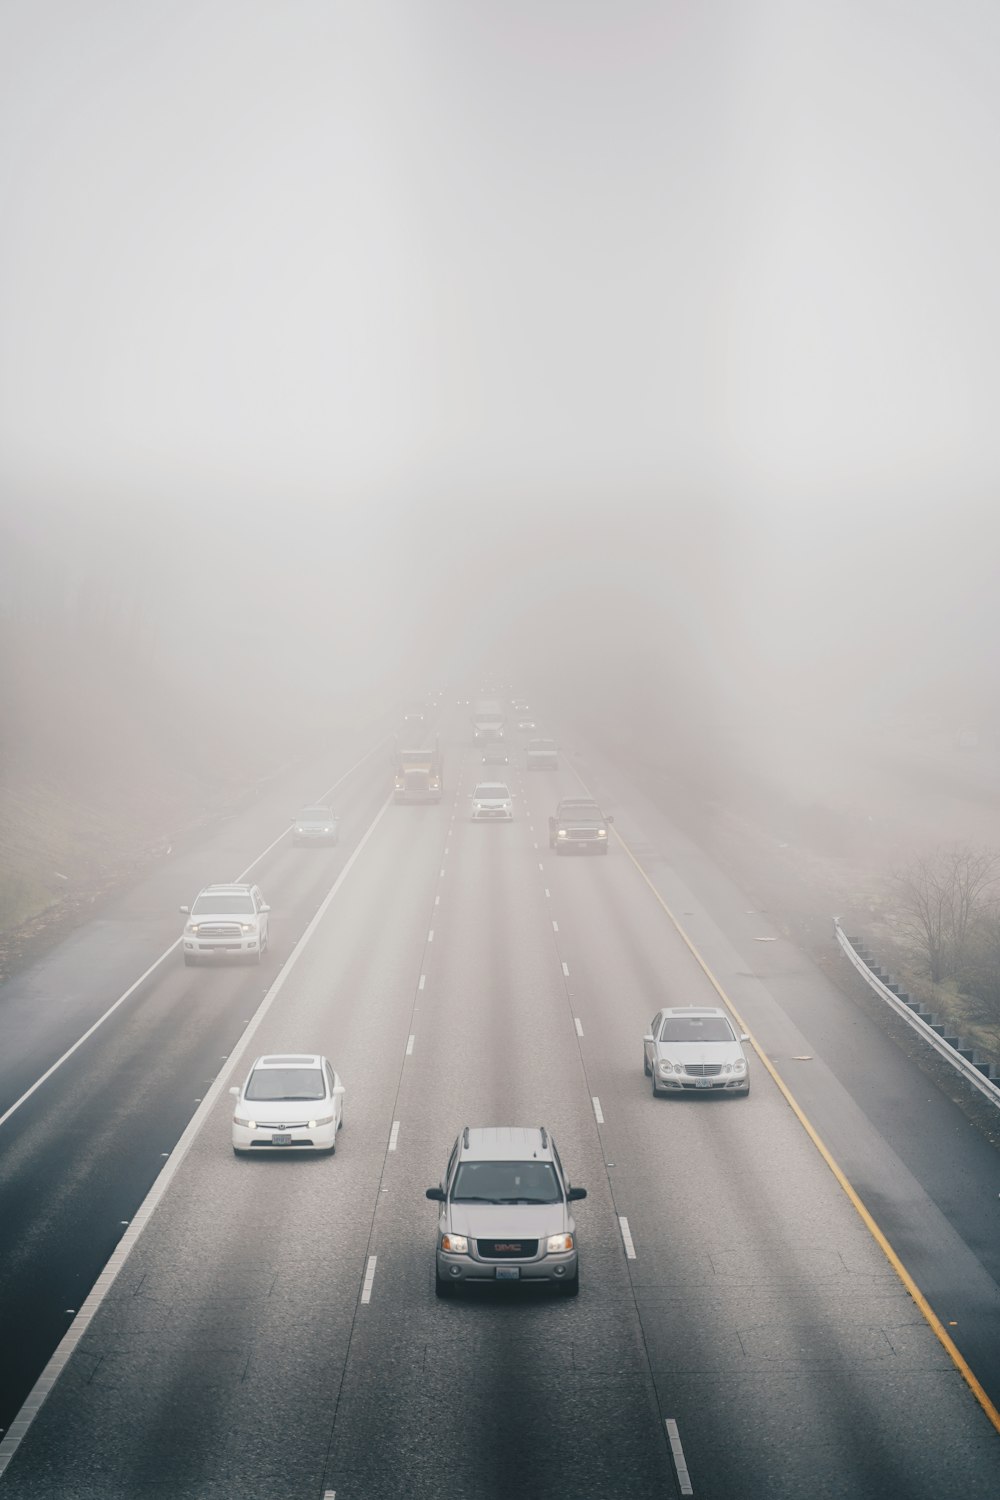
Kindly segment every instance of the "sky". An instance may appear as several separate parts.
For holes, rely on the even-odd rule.
[[[0,582],[38,610],[83,587],[147,610],[183,658],[193,639],[229,640],[235,618],[281,662],[309,671],[332,651],[349,680],[470,673],[476,659],[508,655],[537,671],[645,672],[704,677],[729,701],[829,690],[899,707],[960,677],[973,699],[995,653],[1000,281],[996,271],[1000,156],[1000,12],[990,0],[547,0],[172,0],[0,0]]]

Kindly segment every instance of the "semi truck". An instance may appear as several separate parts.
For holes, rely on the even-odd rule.
[[[443,762],[438,740],[412,747],[397,738],[394,756],[394,775],[393,794],[395,802],[440,802],[443,790]]]

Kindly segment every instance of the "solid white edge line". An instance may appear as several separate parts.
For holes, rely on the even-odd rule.
[[[582,1038],[584,1034],[580,1018],[574,1017],[575,1028],[578,1036]]]
[[[619,1226],[627,1258],[633,1260],[637,1258],[636,1253],[629,1226],[627,1217],[619,1215]]]
[[[183,934],[174,941],[118,999],[114,1002],[66,1052],[43,1073],[0,1117],[0,1127],[24,1104],[45,1081],[55,1073],[144,982],[181,944]],[[237,878],[236,883],[242,882],[249,873],[289,832],[290,824],[282,832]],[[377,745],[350,768],[319,800],[323,799],[352,774],[384,741],[379,741]]]
[[[604,1124],[604,1119],[603,1114],[598,1096],[592,1096],[592,1104],[596,1120],[598,1124]]]
[[[408,1038],[406,1049],[406,1055],[412,1055],[415,1039],[415,1034],[410,1034]]]
[[[372,1289],[375,1273],[377,1261],[377,1255],[373,1255],[368,1257],[365,1275],[361,1295],[361,1302],[364,1306],[370,1303]]]
[[[681,1495],[690,1495],[694,1493],[679,1433],[678,1424],[674,1418],[666,1418],[665,1423]]]
[[[394,1152],[397,1148],[400,1125],[400,1120],[394,1120],[392,1125],[389,1139],[388,1150]]]
[[[232,1075],[234,1064],[239,1062],[298,959],[356,861],[391,804],[389,796],[356,847],[248,1023],[229,1058],[230,1068],[220,1071],[174,1147],[99,1276],[0,1443],[0,1476],[4,1473],[31,1424],[100,1307],[138,1239],[166,1191],[201,1128]]]

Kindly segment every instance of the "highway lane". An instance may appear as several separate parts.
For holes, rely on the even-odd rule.
[[[3,1482],[11,1494],[128,1495],[441,1494],[676,1494],[662,1422],[676,1418],[698,1494],[988,1494],[996,1490],[996,1437],[970,1399],[797,1123],[758,1067],[751,1100],[651,1102],[639,1059],[651,983],[692,986],[700,973],[625,858],[558,860],[547,855],[545,825],[556,778],[523,777],[512,827],[470,825],[458,809],[390,809],[297,967],[253,1049],[287,1045],[287,1027],[330,1025],[328,1047],[350,1087],[344,1144],[333,1162],[234,1162],[228,1152],[228,1108],[219,1106]],[[591,1191],[578,1213],[584,1260],[580,1299],[481,1296],[441,1305],[432,1297],[434,1208],[423,1199],[462,1123],[544,1115],[576,1180]],[[627,1213],[638,1259],[626,1262],[617,1215]],[[932,1465],[924,1436],[929,1409],[940,1426]],[[338,1172],[336,1198],[324,1196],[325,1168]],[[371,1302],[359,1301],[372,1256]],[[324,1255],[334,1271],[319,1279],[314,1267]]]
[[[741,891],[615,768],[586,746],[585,758],[568,761],[614,803],[622,796],[624,812],[616,824],[735,1005],[748,1022],[864,1202],[875,1217],[993,1401],[1000,1408],[1000,1156],[963,1114],[866,1014]]]
[[[0,1128],[0,1428],[6,1430],[204,1094],[234,1046],[291,946],[325,894],[385,791],[385,764],[378,754],[347,776],[341,844],[330,849],[294,849],[283,839],[254,872],[273,904],[270,951],[259,966],[186,969],[174,950],[146,981]],[[176,907],[211,879],[235,877],[286,821],[288,802],[309,775],[314,796],[358,760],[355,745],[339,766],[296,768],[291,785],[276,789],[242,821],[230,820],[203,849],[187,851],[175,864],[158,870],[139,888],[61,951],[8,985],[0,1005],[4,1111],[86,1030],[136,976],[123,968],[123,954],[144,965],[177,937],[183,920]],[[57,981],[65,987],[53,995],[46,986]]]

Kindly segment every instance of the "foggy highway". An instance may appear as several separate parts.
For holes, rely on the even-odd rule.
[[[1000,1478],[998,1435],[755,1054],[750,1098],[652,1099],[641,1065],[641,1036],[661,1004],[718,1002],[709,979],[663,908],[667,905],[803,1106],[899,1251],[952,1329],[994,1400],[1000,1387],[996,1267],[973,1206],[996,1189],[995,1161],[953,1107],[787,943],[759,944],[768,922],[610,766],[578,744],[554,774],[521,772],[512,747],[513,823],[471,824],[467,802],[480,768],[459,713],[445,716],[446,794],[440,806],[385,806],[386,756],[375,749],[337,791],[343,843],[332,851],[276,849],[255,873],[272,905],[274,950],[262,969],[184,970],[177,955],[4,1125],[2,1295],[7,1407],[21,1400],[54,1344],[201,1096],[208,1110],[180,1166],[0,1482],[12,1497],[205,1497],[558,1495],[991,1496]],[[424,1199],[464,1124],[546,1124],[587,1201],[577,1206],[582,1295],[569,1301],[525,1287],[475,1290],[444,1304],[433,1293],[434,1210]],[[346,1083],[345,1126],[334,1158],[235,1160],[230,1147],[230,1100],[208,1090],[241,1080],[253,1055],[292,1048],[326,1051]],[[154,947],[176,932],[171,903],[151,911],[152,894],[191,889],[272,827],[278,809],[269,804],[156,880],[130,915]],[[616,814],[609,857],[561,859],[548,852],[547,818],[558,796],[582,790],[576,767]],[[246,1020],[341,870],[346,874],[238,1062],[233,1061]],[[118,922],[76,939],[94,944],[94,986],[80,985],[80,1021],[97,1001],[100,951],[115,974]],[[5,1044],[4,1110],[22,1083]],[[953,1181],[952,1219],[932,1200],[946,1171]]]

